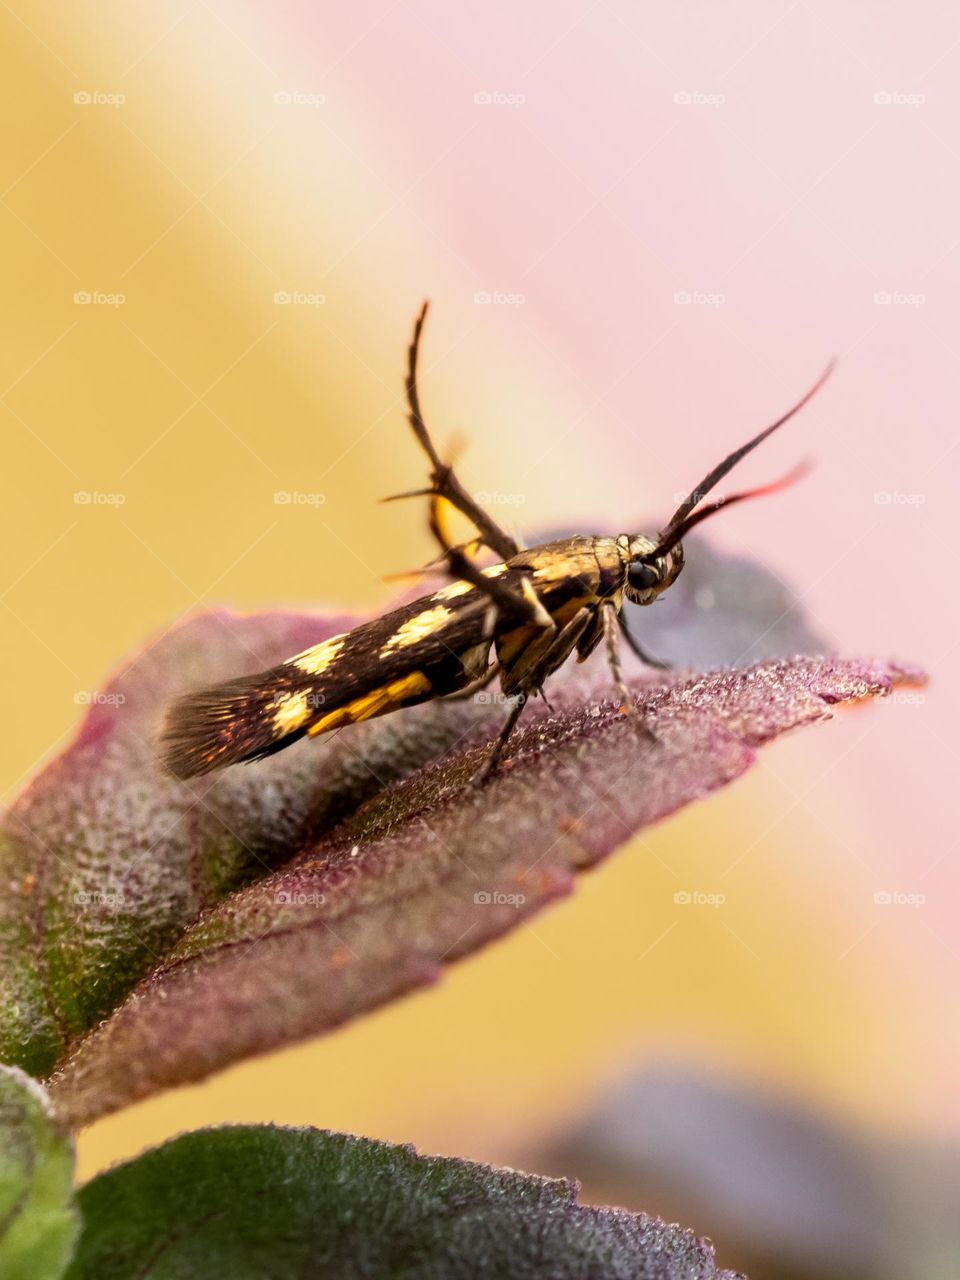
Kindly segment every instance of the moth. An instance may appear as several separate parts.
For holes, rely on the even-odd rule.
[[[662,666],[629,630],[621,611],[625,599],[648,606],[675,581],[684,566],[683,539],[691,529],[720,510],[791,485],[805,469],[800,466],[773,483],[705,502],[705,498],[734,466],[798,412],[822,386],[832,369],[832,362],[806,394],[781,417],[723,459],[682,501],[658,534],[579,535],[524,549],[467,491],[449,463],[443,462],[424,423],[418,388],[418,359],[427,303],[416,319],[408,354],[406,389],[409,423],[430,464],[429,486],[394,498],[428,496],[430,528],[440,547],[440,556],[429,569],[445,568],[449,581],[430,594],[319,643],[265,671],[190,693],[171,705],[160,739],[159,753],[168,770],[181,780],[268,756],[306,736],[312,737],[435,698],[471,695],[496,679],[512,706],[475,779],[482,783],[497,770],[507,743],[530,697],[543,695],[545,680],[574,654],[581,663],[603,642],[623,714],[642,718],[622,676],[619,645],[621,637],[645,664]],[[442,525],[447,503],[472,522],[477,534],[469,542],[451,545]],[[497,562],[481,568],[481,552],[493,553]]]

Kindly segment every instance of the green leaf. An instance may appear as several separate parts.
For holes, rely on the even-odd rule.
[[[63,1274],[80,1224],[72,1200],[73,1151],[70,1140],[59,1131],[52,1119],[48,1101],[41,1087],[16,1068],[0,1067],[0,1276],[5,1280],[53,1280]]]
[[[318,1131],[243,1126],[190,1133],[102,1175],[82,1189],[79,1196],[86,1226],[69,1280],[180,1280],[203,1275],[243,1280],[308,1276],[317,1280],[453,1280],[536,1277],[565,1280],[734,1280],[731,1272],[717,1272],[711,1245],[678,1228],[641,1215],[577,1204],[575,1185],[446,1158],[417,1156],[411,1148]]]

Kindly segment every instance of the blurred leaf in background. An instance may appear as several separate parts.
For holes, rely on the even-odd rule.
[[[682,1066],[672,1069],[642,1068],[612,1088],[534,1160],[539,1168],[560,1168],[584,1180],[586,1198],[652,1207],[665,1216],[694,1220],[727,1246],[725,1254],[752,1276],[796,1280],[924,1280],[960,1274],[960,1147],[918,1144],[855,1128],[838,1115],[819,1112],[760,1083],[695,1075]]]

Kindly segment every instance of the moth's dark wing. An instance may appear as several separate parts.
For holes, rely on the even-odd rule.
[[[186,779],[235,763],[265,757],[308,734],[314,735],[460,689],[487,668],[490,643],[484,632],[489,600],[466,583],[453,583],[432,595],[329,639],[263,672],[185,695],[170,706],[157,744],[163,765],[175,776]]]
[[[485,672],[495,634],[502,659],[513,660],[542,630],[525,622],[522,608],[514,618],[476,586],[461,580],[447,584],[433,594],[323,642],[266,671],[186,695],[170,707],[158,745],[163,764],[177,777],[188,778],[232,764],[268,756],[306,735],[313,735],[459,690]],[[579,537],[526,550],[507,562],[482,570],[519,595],[526,578],[558,626],[566,625],[570,613],[609,591],[607,562],[619,564],[612,541]]]
[[[178,778],[187,779],[239,761],[260,758],[294,742],[306,732],[306,721],[295,715],[292,722],[284,722],[284,707],[299,705],[291,700],[299,697],[295,678],[281,666],[260,673],[199,690],[179,698],[168,707],[157,745],[158,754],[164,767]]]

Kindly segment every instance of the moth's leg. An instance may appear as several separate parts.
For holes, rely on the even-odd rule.
[[[578,663],[584,662],[591,654],[604,637],[605,631],[604,620],[602,610],[598,607],[595,611],[591,624],[580,637],[577,643]]]
[[[622,614],[618,612],[617,617],[618,624],[623,635],[633,653],[646,665],[657,669],[666,670],[671,669],[672,664],[667,661],[660,659],[648,652],[630,630]]]
[[[518,693],[508,716],[494,745],[484,763],[474,776],[472,782],[479,786],[484,784],[497,770],[503,750],[517,723],[527,702],[527,695]]]
[[[630,715],[638,715],[636,706],[623,678],[617,639],[616,606],[610,603],[605,603],[601,606],[602,611],[605,642],[608,662],[614,682],[624,713]]]
[[[487,687],[499,673],[499,664],[494,661],[483,675],[477,678],[461,689],[444,697],[444,701],[457,701],[469,699]]]
[[[656,735],[641,717],[633,697],[624,681],[620,659],[617,630],[618,612],[615,605],[610,602],[602,604],[605,642],[608,661],[622,709],[627,716],[635,719],[640,725],[644,732],[652,741],[656,741]]]
[[[524,687],[518,694],[505,723],[487,759],[474,777],[473,782],[481,786],[496,772],[504,749],[530,696],[542,688],[544,680],[568,657],[590,620],[593,612],[585,606],[563,627],[546,650],[538,658],[534,666],[524,674]]]
[[[538,633],[525,626],[508,633],[498,643],[497,653],[501,668],[501,686],[507,695],[519,692],[533,694],[541,688],[547,676],[560,667],[570,655],[577,642],[596,617],[595,607],[583,606],[556,634]]]
[[[431,465],[431,487],[408,494],[394,495],[398,498],[431,494],[444,498],[475,524],[485,544],[505,561],[518,554],[519,548],[515,540],[492,519],[461,484],[451,465],[441,461],[425,424],[420,406],[417,377],[418,359],[422,330],[428,307],[425,301],[417,318],[409,350],[406,389],[409,422]]]

